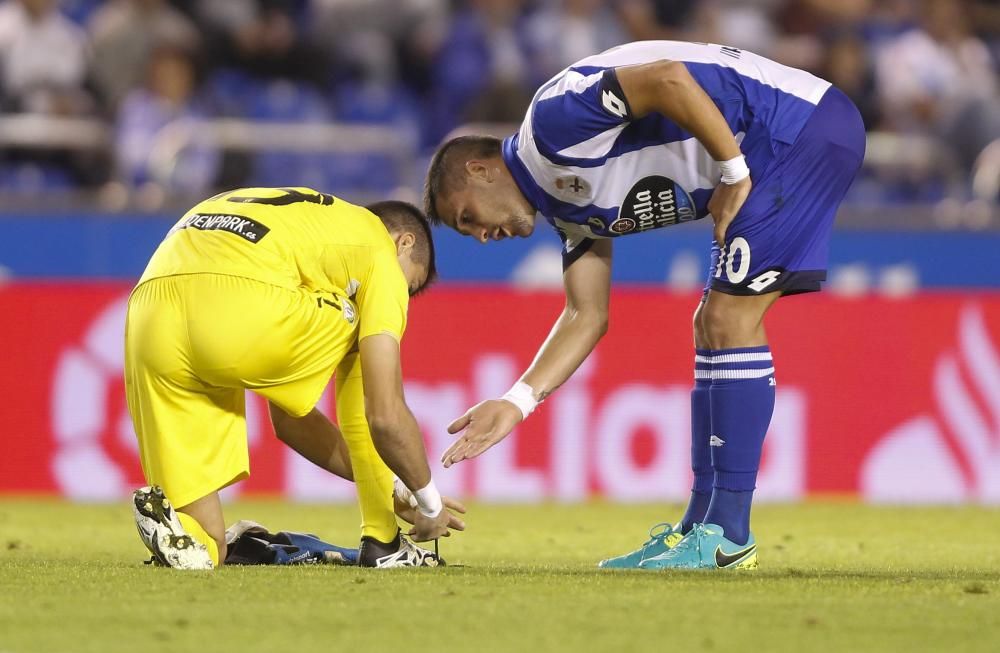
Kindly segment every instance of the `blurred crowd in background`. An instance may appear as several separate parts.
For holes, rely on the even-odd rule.
[[[237,119],[263,124],[382,126],[388,136],[423,158],[449,132],[463,123],[518,123],[536,87],[571,62],[627,41],[669,39],[722,43],[743,48],[827,78],[842,89],[858,104],[870,132],[903,137],[894,143],[930,142],[930,165],[896,174],[877,170],[878,183],[857,185],[856,201],[896,202],[937,199],[948,192],[948,177],[969,179],[981,153],[1000,136],[1000,106],[997,71],[1000,60],[1000,0],[2,0],[0,8],[0,191],[135,190],[153,185],[164,192],[196,195],[221,186],[292,184],[377,193],[414,182],[414,173],[386,163],[386,152],[295,153],[262,147],[249,150],[220,146],[207,138],[184,143],[165,173],[151,154],[167,130],[215,119]],[[105,147],[61,147],[57,140],[41,148],[25,142],[25,116],[51,118],[53,134],[59,120],[80,119],[104,125]],[[31,125],[44,130],[48,122],[35,120]]]

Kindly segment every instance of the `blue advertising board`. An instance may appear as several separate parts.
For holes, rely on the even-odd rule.
[[[23,279],[103,278],[125,280],[139,278],[147,259],[178,216],[98,213],[48,213],[33,215],[0,215],[0,266],[6,276]],[[940,231],[837,230],[831,241],[830,268],[831,280],[847,278],[875,287],[887,280],[918,288],[1000,288],[1000,232]],[[443,283],[503,283],[512,281],[538,285],[559,283],[558,238],[547,225],[541,224],[532,238],[483,244],[441,228],[435,231],[438,267]],[[708,273],[711,226],[705,221],[618,239],[615,243],[613,275],[616,281],[641,284],[667,284],[685,288],[703,282]]]

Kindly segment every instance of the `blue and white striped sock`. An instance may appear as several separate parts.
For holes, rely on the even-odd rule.
[[[711,351],[712,366],[710,395],[712,431],[710,437],[714,483],[712,500],[704,521],[722,526],[728,539],[740,544],[745,543],[749,536],[750,505],[762,454],[762,447],[773,413],[775,394],[775,380],[773,362],[769,346],[764,346]]]

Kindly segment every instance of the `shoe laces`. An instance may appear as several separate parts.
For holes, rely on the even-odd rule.
[[[696,553],[701,554],[701,545],[703,540],[706,535],[704,524],[697,523],[692,526],[692,530],[687,533],[675,546],[672,551],[676,555],[693,549]]]
[[[421,562],[429,558],[438,559],[438,556],[433,552],[418,546],[407,538],[401,535],[400,542],[400,550],[406,549],[409,555]]]
[[[655,542],[664,540],[675,532],[673,524],[663,522],[652,526],[649,531],[649,540],[646,541],[643,546],[647,547],[655,543]]]

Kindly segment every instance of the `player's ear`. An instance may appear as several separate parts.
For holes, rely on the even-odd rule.
[[[492,172],[491,168],[486,162],[479,160],[468,160],[465,165],[466,172],[471,178],[488,182],[492,180]]]
[[[394,238],[397,249],[397,254],[401,254],[405,251],[413,248],[416,242],[416,236],[411,232],[405,232],[397,233]]]

